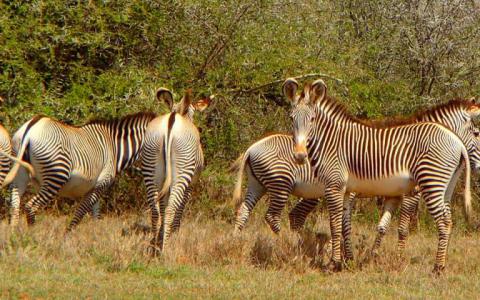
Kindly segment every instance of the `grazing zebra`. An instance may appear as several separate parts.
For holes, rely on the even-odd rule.
[[[203,111],[209,104],[209,99],[203,99],[192,104],[191,93],[189,89],[180,102],[174,106],[172,93],[166,89],[162,88],[157,91],[157,98],[166,102],[172,112],[154,119],[148,127],[145,136],[145,140],[142,150],[142,170],[147,191],[147,198],[151,211],[152,230],[154,234],[153,243],[159,243],[159,247],[163,249],[171,233],[179,228],[182,215],[185,205],[191,199],[192,185],[198,178],[204,164],[203,152],[201,147],[199,131],[193,122],[193,115],[195,111]],[[158,225],[159,213],[161,217],[161,224],[159,232]]]
[[[133,164],[139,158],[139,152],[148,123],[156,116],[152,113],[138,113],[118,119],[109,121],[102,120],[91,122],[80,127],[68,125],[44,116],[38,116],[25,123],[15,134],[13,138],[13,147],[17,157],[11,157],[15,162],[3,185],[11,184],[12,190],[11,200],[12,210],[11,222],[14,226],[18,219],[20,200],[26,189],[31,176],[39,186],[39,191],[25,206],[28,225],[34,224],[37,210],[42,206],[46,205],[57,195],[73,198],[84,198],[76,210],[74,216],[67,229],[69,231],[74,228],[88,211],[98,202],[101,195],[113,182],[116,175],[120,172]]]
[[[301,94],[297,95],[298,83],[292,79],[287,79],[283,86],[284,95],[293,105],[291,114],[295,144],[294,157],[299,164],[304,163],[308,156],[315,175],[320,180],[325,192],[330,219],[333,251],[330,267],[339,271],[342,266],[340,246],[343,201],[346,192],[355,192],[365,196],[401,197],[406,194],[412,193],[417,185],[437,226],[439,233],[439,240],[434,272],[441,272],[445,267],[446,254],[452,223],[449,201],[457,180],[462,169],[462,159],[465,163],[466,177],[464,194],[465,212],[468,220],[471,212],[470,175],[470,163],[466,147],[457,135],[445,127],[437,123],[417,123],[405,125],[375,126],[357,119],[348,113],[344,107],[327,96],[327,88],[321,79],[305,86]]]

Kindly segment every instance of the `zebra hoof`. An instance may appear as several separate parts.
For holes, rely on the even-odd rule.
[[[324,266],[323,270],[324,272],[333,273],[339,272],[343,270],[343,264],[341,261],[337,261],[331,260],[328,264]]]
[[[439,276],[444,274],[445,272],[445,266],[443,266],[435,264],[434,268],[433,268],[432,272],[435,276]]]

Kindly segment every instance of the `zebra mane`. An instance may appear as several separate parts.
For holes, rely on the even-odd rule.
[[[118,122],[119,123],[134,119],[144,118],[149,119],[154,119],[156,116],[156,114],[152,112],[139,112],[131,114],[118,118],[94,119],[90,120],[86,123],[77,127],[81,127],[87,125],[93,125],[100,124],[102,125],[107,124],[114,123]]]
[[[468,99],[456,98],[444,103],[441,103],[431,107],[421,110],[410,116],[405,117],[401,116],[388,117],[377,119],[366,119],[357,117],[350,113],[347,107],[343,104],[331,97],[327,96],[325,99],[326,104],[332,112],[339,113],[354,122],[360,123],[369,127],[378,128],[387,128],[410,124],[420,121],[426,115],[431,115],[441,111],[452,110],[466,110],[477,104]]]

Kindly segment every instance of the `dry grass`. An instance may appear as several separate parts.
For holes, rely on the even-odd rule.
[[[244,232],[237,236],[232,235],[233,226],[223,221],[197,217],[187,216],[179,233],[174,236],[170,247],[161,257],[153,258],[147,254],[148,237],[126,229],[140,219],[134,216],[120,217],[107,217],[100,221],[85,220],[75,232],[65,237],[66,218],[44,215],[35,227],[28,229],[22,225],[18,231],[12,233],[5,222],[0,225],[0,292],[1,297],[64,298],[149,298],[163,296],[175,298],[242,298],[315,297],[338,296],[344,298],[353,296],[373,298],[382,297],[386,298],[439,297],[474,298],[480,293],[480,237],[478,232],[466,233],[456,229],[453,234],[446,274],[438,279],[431,274],[436,246],[436,236],[434,231],[422,230],[412,236],[407,247],[406,260],[396,258],[395,245],[396,236],[394,230],[387,236],[379,258],[376,262],[361,264],[366,255],[366,250],[373,242],[374,225],[354,224],[354,240],[356,247],[356,262],[347,270],[339,274],[324,274],[318,266],[326,255],[324,251],[325,235],[312,232],[325,232],[328,228],[324,218],[319,218],[318,228],[308,230],[301,236],[285,230],[277,237],[272,234],[259,216],[255,215]]]

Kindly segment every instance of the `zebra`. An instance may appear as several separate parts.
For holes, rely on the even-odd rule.
[[[12,147],[10,136],[7,130],[1,125],[0,126],[0,151],[9,155],[11,155]],[[4,155],[0,155],[0,183],[1,185],[4,181],[10,169],[11,161],[8,157]]]
[[[400,197],[413,192],[417,184],[430,212],[436,223],[439,233],[439,240],[434,270],[435,274],[445,270],[446,252],[452,225],[450,206],[449,200],[461,171],[464,159],[466,176],[464,194],[464,204],[465,214],[468,220],[471,214],[470,163],[466,147],[457,135],[439,123],[423,122],[404,125],[394,125],[376,126],[357,119],[348,113],[344,107],[327,95],[327,88],[322,79],[305,85],[302,93],[297,95],[298,83],[293,79],[287,79],[283,86],[283,93],[292,104],[291,117],[293,125],[293,135],[295,143],[294,158],[300,165],[309,159],[315,174],[324,189],[329,213],[332,241],[332,256],[329,267],[336,271],[342,268],[340,245],[343,200],[345,193],[353,191],[365,196],[375,196]]]
[[[472,119],[478,115],[477,104],[473,98],[468,100],[462,99],[454,99],[446,103],[438,105],[424,111],[420,111],[410,118],[393,119],[396,124],[406,124],[418,122],[434,122],[442,124],[456,133],[467,147],[470,160],[471,168],[477,169],[480,164],[480,149],[479,130],[473,126]],[[399,236],[398,243],[399,252],[403,252],[408,234],[408,229],[411,217],[416,214],[416,209],[420,199],[420,193],[413,196],[409,196],[405,197],[401,205],[400,219],[398,232]],[[377,236],[372,251],[374,255],[380,244],[382,239],[386,232],[390,222],[393,211],[398,207],[399,203],[390,199],[384,203],[384,211],[377,228]],[[314,209],[318,201],[308,199],[302,200],[294,207],[290,213],[292,223],[298,228],[302,227],[307,215]],[[346,201],[344,209],[344,217],[342,229],[345,240],[345,259],[349,260],[353,258],[353,253],[351,245],[351,217],[352,201]],[[350,195],[349,199],[354,199]]]
[[[324,192],[317,189],[318,185],[314,178],[308,163],[301,165],[296,164],[293,158],[293,149],[294,145],[292,136],[281,134],[274,134],[263,138],[251,145],[236,161],[232,166],[232,170],[237,170],[237,178],[234,191],[233,199],[239,208],[235,224],[235,231],[241,231],[244,227],[251,212],[259,199],[267,193],[270,199],[270,203],[265,218],[272,231],[276,233],[280,232],[280,214],[290,194],[300,197],[305,197],[309,200],[305,201],[303,206],[312,198],[317,198],[322,196]],[[241,193],[243,174],[245,169],[247,169],[248,179],[248,186],[245,200],[242,202]],[[316,205],[316,199],[314,199],[314,205]]]
[[[233,164],[232,169],[237,171],[237,178],[233,198],[239,208],[235,224],[235,232],[243,229],[251,212],[259,199],[267,193],[270,199],[266,220],[274,232],[280,232],[280,215],[289,195],[292,194],[298,197],[304,197],[289,213],[290,226],[292,230],[298,230],[303,226],[307,216],[316,206],[318,202],[317,198],[323,197],[323,191],[318,189],[318,183],[313,175],[308,161],[302,165],[296,164],[293,158],[294,141],[291,135],[281,134],[273,134],[257,141],[248,148]],[[455,133],[464,135],[461,139],[466,144],[473,142],[478,144],[468,150],[472,167],[480,158],[478,139],[472,140],[472,134],[466,128],[471,125],[471,117],[468,109],[476,104],[474,100],[468,101],[457,99],[444,104],[438,105],[426,111],[421,111],[411,118],[398,120],[407,123],[419,122],[423,119],[437,122],[454,129]],[[400,245],[406,238],[410,215],[415,213],[416,204],[419,200],[419,195],[414,197],[406,197],[402,206],[402,211],[399,229],[399,249],[403,249]],[[351,192],[349,199],[345,204],[342,230],[345,241],[345,256],[346,260],[353,259],[350,237],[350,214],[352,202],[355,195]],[[385,233],[391,218],[391,210],[386,208],[379,224],[377,237],[375,245],[379,246],[381,239]],[[246,197],[242,203],[241,192],[243,173],[247,166],[248,181]],[[385,202],[387,208],[396,203]],[[478,130],[474,129],[474,134],[478,136]]]
[[[160,249],[164,248],[172,232],[176,231],[179,227],[185,204],[191,200],[192,186],[197,180],[204,166],[204,160],[199,131],[193,122],[193,115],[195,111],[202,111],[207,108],[213,96],[209,98],[199,100],[192,104],[191,90],[187,90],[184,96],[178,104],[173,105],[173,95],[168,89],[160,88],[157,92],[157,99],[165,101],[170,108],[172,112],[156,118],[149,124],[145,134],[145,140],[142,150],[142,171],[147,192],[147,199],[151,212],[151,219],[153,236],[152,245],[158,244]],[[161,225],[158,229],[159,213],[161,217]]]
[[[12,144],[17,157],[9,156],[15,162],[2,185],[5,186],[11,184],[11,224],[15,226],[18,220],[20,200],[26,190],[31,177],[39,188],[38,193],[29,201],[25,205],[28,225],[34,225],[37,210],[42,206],[47,205],[56,195],[72,198],[83,198],[67,228],[67,232],[72,230],[81,220],[86,213],[92,210],[93,205],[97,207],[99,199],[106,189],[112,185],[116,175],[133,164],[138,159],[147,124],[155,118],[155,113],[137,113],[118,119],[92,121],[80,127],[68,125],[54,119],[44,116],[36,116],[22,125],[20,129],[14,134]],[[94,216],[98,215],[98,207],[94,211]]]

